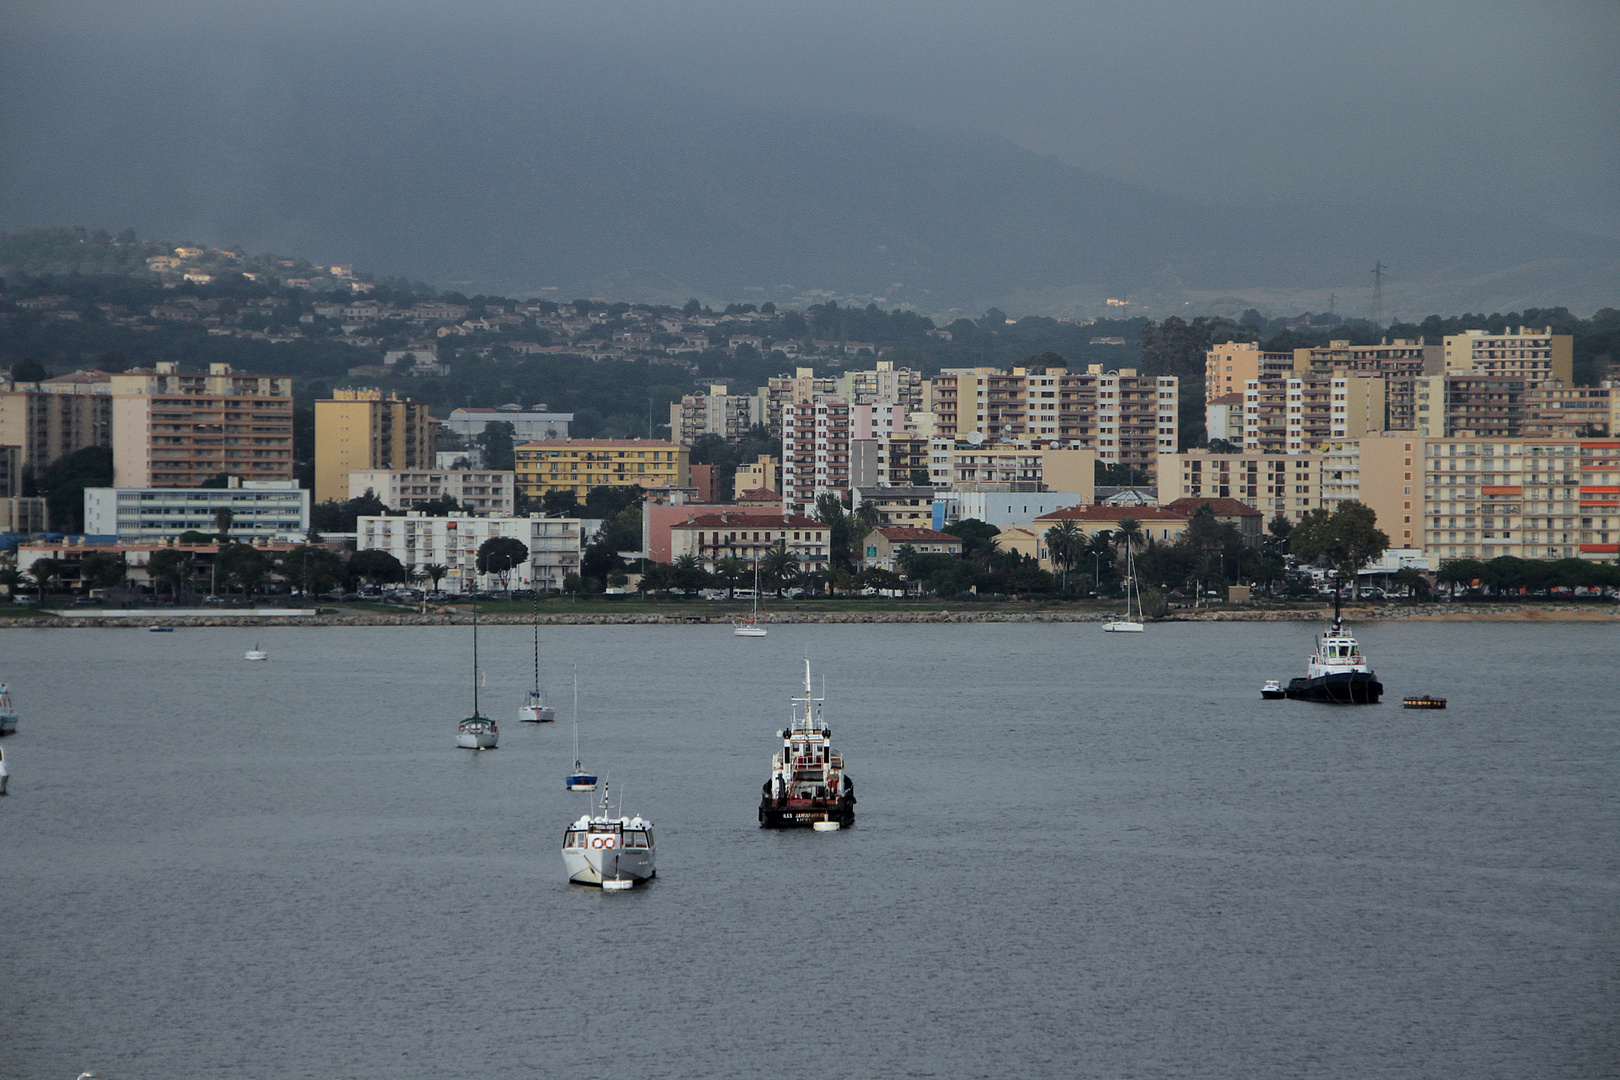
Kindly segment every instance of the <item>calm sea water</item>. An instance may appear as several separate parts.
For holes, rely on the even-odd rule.
[[[1088,625],[775,626],[766,640],[736,640],[723,628],[557,627],[546,632],[547,677],[564,721],[544,728],[510,722],[530,677],[526,628],[484,628],[485,710],[504,722],[498,752],[454,750],[452,725],[470,709],[468,633],[457,629],[0,631],[0,668],[22,711],[21,733],[4,741],[13,791],[0,807],[0,1078],[229,1078],[656,1077],[1587,1077],[1617,1074],[1620,1003],[1620,627],[1582,625],[1376,625],[1357,628],[1395,704],[1357,710],[1258,700],[1259,683],[1301,670],[1312,630],[1299,624],[1165,625],[1128,639]],[[826,679],[827,715],[858,786],[858,827],[840,834],[766,833],[755,826],[755,803],[806,652]],[[658,880],[624,895],[565,884],[558,850],[562,828],[592,797],[568,794],[570,668],[580,665],[584,758],[659,827]],[[1398,697],[1426,690],[1451,699],[1445,713],[1403,712]],[[257,640],[271,662],[240,659]]]

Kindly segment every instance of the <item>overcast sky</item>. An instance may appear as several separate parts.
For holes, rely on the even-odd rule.
[[[1620,237],[1620,2],[1555,0],[1407,4],[1244,0],[973,3],[927,0],[803,4],[630,0],[594,3],[510,2],[185,2],[5,2],[0,30],[0,140],[21,134],[37,117],[61,51],[170,50],[176,78],[150,88],[152,95],[219,95],[228,109],[233,77],[262,87],[288,50],[323,53],[335,64],[385,55],[419,73],[422,92],[474,82],[523,94],[542,70],[600,79],[604,95],[677,100],[694,109],[717,99],[772,112],[840,111],[904,119],[931,128],[1001,134],[1023,146],[1127,181],[1204,199],[1426,203],[1486,210],[1511,205],[1572,227]]]

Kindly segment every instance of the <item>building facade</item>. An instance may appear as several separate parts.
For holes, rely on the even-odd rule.
[[[696,556],[706,570],[713,572],[718,560],[735,557],[750,562],[771,548],[783,547],[797,557],[801,569],[807,571],[821,570],[829,560],[828,527],[805,516],[793,514],[762,514],[723,510],[719,513],[693,514],[670,528],[671,562],[689,554]]]
[[[1620,436],[1620,388],[1613,381],[1605,381],[1594,387],[1575,387],[1553,380],[1526,387],[1524,395],[1524,436],[1528,439],[1570,438]]]
[[[404,565],[420,570],[433,563],[447,569],[440,587],[446,592],[463,593],[500,588],[499,575],[477,573],[476,558],[479,547],[494,536],[518,539],[528,548],[528,560],[509,576],[508,587],[561,591],[567,574],[578,574],[582,549],[581,526],[579,519],[533,515],[525,517],[476,517],[460,515],[429,517],[413,511],[403,517],[363,516],[357,520],[356,550],[386,550]]]
[[[929,554],[960,555],[963,549],[962,540],[958,537],[926,527],[880,527],[871,530],[862,544],[861,561],[864,567],[896,571],[900,569],[895,556],[903,549],[908,548],[917,554]]]
[[[1522,380],[1529,384],[1555,379],[1567,385],[1573,383],[1573,339],[1571,335],[1552,334],[1551,327],[1538,331],[1521,326],[1517,332],[1489,333],[1483,330],[1470,330],[1458,335],[1447,335],[1443,338],[1444,374],[1472,374]]]
[[[444,422],[445,429],[465,439],[475,438],[483,433],[491,422],[509,423],[514,427],[513,444],[558,439],[568,439],[574,414],[547,412],[543,405],[539,410],[525,411],[515,406],[500,408],[462,408],[453,410]]]
[[[514,448],[517,491],[521,497],[537,501],[550,492],[571,491],[582,503],[593,487],[685,488],[689,483],[690,450],[661,440],[566,439],[531,442]]]
[[[349,473],[356,470],[431,470],[436,460],[437,430],[426,405],[373,389],[334,390],[333,399],[315,401],[315,497],[318,502],[342,501],[350,497]]]
[[[1296,355],[1286,352],[1263,352],[1257,343],[1230,342],[1212,346],[1206,353],[1205,390],[1205,405],[1214,403],[1215,399],[1234,394],[1241,395],[1247,383],[1252,380],[1284,378],[1294,373]]]
[[[308,533],[310,526],[310,491],[300,488],[295,481],[234,481],[227,488],[205,489],[159,488],[86,488],[83,493],[86,535],[115,537],[124,542],[154,542],[174,538],[187,531],[215,534],[219,531],[218,514],[222,509],[230,512],[229,536],[234,540],[283,540],[294,542]]]
[[[811,400],[786,403],[782,410],[782,503],[785,513],[802,515],[813,512],[817,497],[828,492],[843,498],[851,486],[850,405],[840,397],[818,396]]]
[[[462,511],[481,516],[509,516],[515,512],[515,472],[479,470],[356,470],[349,473],[348,499],[361,498],[369,489],[387,508],[410,510],[445,497],[454,498]]]
[[[194,487],[223,473],[250,481],[289,481],[293,479],[293,413],[292,380],[286,377],[237,374],[228,364],[214,363],[207,374],[182,373],[174,362],[160,362],[152,370],[138,369],[112,375],[114,478],[118,488]]]
[[[1184,498],[1236,498],[1258,509],[1269,519],[1278,513],[1294,523],[1319,504],[1321,454],[1272,455],[1262,454],[1218,454],[1200,449],[1162,457],[1157,489],[1161,504]]]
[[[113,430],[111,376],[101,371],[76,372],[37,383],[0,382],[0,444],[18,447],[18,468],[37,473],[61,458],[86,447],[111,447]]]
[[[746,437],[752,428],[764,422],[763,400],[758,394],[731,395],[726,384],[710,384],[707,394],[687,395],[669,406],[671,440],[689,448],[702,435],[717,435],[729,441],[737,441]]]

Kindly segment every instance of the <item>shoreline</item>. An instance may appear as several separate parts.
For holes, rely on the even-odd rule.
[[[218,614],[156,615],[134,618],[77,613],[73,616],[0,616],[0,629],[118,628],[140,630],[153,626],[177,628],[445,626],[471,625],[470,613],[441,609],[427,613],[336,612],[316,614],[255,615],[236,617]],[[1551,604],[1430,604],[1345,610],[1344,617],[1350,623],[1375,621],[1590,622],[1620,623],[1620,605],[1593,607]],[[1099,623],[1113,617],[1113,613],[1056,611],[975,611],[950,609],[907,611],[773,611],[768,622],[779,625],[810,624]],[[592,625],[715,626],[733,623],[736,613],[670,612],[542,614],[538,621],[545,626]],[[1285,622],[1327,622],[1331,611],[1325,609],[1225,609],[1195,612],[1177,611],[1151,623]],[[478,618],[483,625],[531,625],[533,616],[492,612]]]

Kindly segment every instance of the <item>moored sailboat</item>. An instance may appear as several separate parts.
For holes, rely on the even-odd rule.
[[[573,708],[575,761],[572,772],[565,777],[566,790],[573,792],[586,792],[595,790],[598,777],[583,770],[580,755],[579,728],[579,705],[578,672],[576,663],[574,670],[574,703]]]
[[[542,694],[540,684],[539,602],[537,591],[534,602],[533,631],[533,685],[524,704],[520,705],[518,715],[520,722],[539,723],[547,723],[555,721],[555,709],[546,703]]]
[[[479,711],[479,679],[477,602],[475,598],[472,605],[473,663],[473,715],[461,721],[457,728],[457,747],[479,750],[495,749],[498,743],[498,729],[494,719],[482,717]]]
[[[1103,628],[1104,632],[1126,632],[1139,633],[1144,631],[1143,616],[1139,585],[1134,567],[1134,551],[1131,539],[1126,537],[1127,570],[1125,584],[1127,610],[1122,618],[1112,618],[1104,623]]]
[[[758,554],[756,551],[754,571],[754,582],[752,607],[750,615],[734,623],[734,636],[745,637],[767,637],[767,630],[760,622],[760,570]]]

